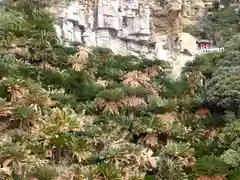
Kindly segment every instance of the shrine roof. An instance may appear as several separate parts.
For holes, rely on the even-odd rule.
[[[197,43],[211,43],[212,41],[205,39],[200,39],[202,40],[197,40]]]

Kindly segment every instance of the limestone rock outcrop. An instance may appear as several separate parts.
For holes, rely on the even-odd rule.
[[[145,0],[91,0],[83,1],[76,0],[67,4],[61,3],[50,9],[57,15],[58,22],[56,22],[55,27],[58,37],[62,43],[68,46],[79,44],[83,44],[89,47],[101,47],[110,48],[115,54],[132,55],[139,57],[144,57],[150,59],[160,59],[170,61],[176,61],[177,57],[181,54],[183,49],[187,49],[190,54],[186,55],[188,60],[193,59],[193,54],[197,47],[194,45],[188,46],[189,40],[190,39],[180,38],[183,25],[194,21],[198,17],[204,16],[204,0],[161,0],[157,1]],[[191,37],[192,44],[195,44],[194,37]],[[181,47],[186,45],[186,48]]]
[[[152,32],[151,28],[150,17],[151,12],[148,3],[140,3],[136,0],[99,0],[96,6],[89,8],[83,3],[76,1],[71,3],[66,7],[59,10],[59,22],[55,26],[59,38],[65,45],[78,44],[84,43],[87,46],[97,46],[109,48],[115,53],[127,55],[128,54],[139,56],[147,56],[151,58],[155,57],[155,41],[151,39]]]

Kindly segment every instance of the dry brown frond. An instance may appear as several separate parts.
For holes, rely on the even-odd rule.
[[[146,104],[146,103],[144,99],[145,98],[141,98],[134,96],[130,96],[132,97],[126,97],[121,100],[123,102],[124,106],[129,107],[138,107],[143,105],[144,107]]]
[[[48,69],[53,70],[54,70],[54,69],[50,64],[46,62],[43,62],[40,64],[40,68]]]
[[[72,69],[76,71],[80,71],[86,68],[88,63],[88,59],[89,53],[92,53],[86,49],[79,47],[78,47],[77,51],[78,49],[78,51],[75,56],[76,57],[72,58],[71,62],[72,66]]]
[[[162,114],[158,114],[156,115],[157,119],[158,119],[164,122],[172,123],[177,120],[177,117],[175,112],[169,112]]]
[[[12,44],[11,43],[10,48],[8,52],[15,55],[17,58],[26,58],[30,56],[30,53],[28,48],[26,47],[18,47],[18,45],[16,44]]]
[[[225,177],[223,176],[201,176],[196,179],[198,180],[225,180]]]
[[[72,69],[76,71],[80,71],[86,68],[86,65],[83,63],[78,62],[74,61],[76,62],[72,62]]]
[[[152,67],[144,69],[144,72],[150,77],[154,77],[158,76],[162,74],[163,70],[157,67]]]
[[[101,63],[105,63],[103,62],[110,60],[112,58],[112,54],[105,54],[100,57]]]
[[[21,105],[23,102],[25,96],[27,95],[28,91],[27,89],[18,85],[15,85],[8,87],[8,89],[7,89],[10,95],[10,101],[15,104]]]
[[[158,138],[156,133],[150,133],[152,134],[148,134],[144,137],[143,142],[144,140],[146,145],[150,145],[150,147],[156,147],[158,144]]]
[[[10,105],[12,104],[7,102],[2,101],[0,108],[0,116],[2,117],[6,117],[12,114],[11,110],[10,112],[11,108]]]
[[[193,156],[189,155],[185,157],[183,157],[179,156],[176,160],[176,163],[180,165],[182,167],[190,167],[194,168],[196,165],[196,158]]]
[[[133,71],[128,73],[123,76],[123,84],[134,87],[141,86],[141,85],[145,87],[148,87],[149,86],[150,78],[151,77],[149,77],[143,73],[139,71]]]
[[[110,102],[103,100],[105,99],[98,99],[96,102],[97,105],[102,109],[103,109],[103,112],[106,113],[116,114],[118,115],[120,114],[119,110],[122,109],[123,109],[123,105],[125,105],[120,101],[108,101]]]
[[[219,133],[218,131],[220,130],[213,128],[215,129],[210,129],[207,131],[206,132],[206,136],[209,140],[213,140],[217,138]]]
[[[48,100],[47,98],[44,104],[49,107],[51,107],[55,106],[58,102],[58,101],[50,99],[49,97]]]
[[[187,78],[188,76],[188,80],[190,92],[191,95],[194,96],[197,89],[197,86],[200,85],[203,78],[203,74],[202,76],[201,72],[197,71],[192,71],[194,72],[189,72]]]
[[[205,118],[205,117],[209,116],[210,112],[207,108],[200,108],[202,109],[198,109],[195,113],[197,116],[197,117],[201,118]]]

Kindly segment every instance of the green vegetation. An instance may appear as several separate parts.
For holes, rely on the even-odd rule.
[[[203,19],[195,25],[189,25],[185,27],[183,31],[187,32],[195,36],[200,39],[206,39],[213,40],[218,46],[223,45],[232,38],[232,36],[239,32],[240,28],[240,15],[239,11],[236,11],[234,7],[230,7],[226,6],[226,8],[218,9],[214,12],[209,13],[205,15]],[[231,1],[227,0],[227,3]]]
[[[229,50],[224,53],[204,55],[187,64],[183,71],[183,76],[176,80],[170,79],[166,70],[169,66],[167,62],[142,60],[129,56],[115,56],[107,49],[94,49],[92,55],[88,57],[87,62],[78,61],[79,71],[72,69],[68,63],[68,58],[76,52],[75,48],[65,48],[59,45],[52,27],[52,19],[43,9],[44,4],[40,4],[35,1],[26,0],[10,2],[1,12],[0,21],[0,129],[0,179],[24,180],[28,179],[41,180],[92,180],[96,179],[161,180],[236,180],[240,178],[239,143],[240,131],[239,110],[239,82],[239,55],[237,42],[238,36],[229,37],[230,41],[226,42]],[[205,85],[201,86],[200,81],[203,76]]]

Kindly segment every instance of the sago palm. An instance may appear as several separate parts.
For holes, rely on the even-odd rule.
[[[204,178],[202,177],[209,178],[216,178],[216,179],[220,178],[224,179],[224,178],[227,173],[228,169],[228,165],[219,158],[215,156],[211,155],[212,156],[204,156],[199,159],[197,159],[196,166],[196,172],[199,178]]]
[[[130,86],[137,87],[137,86],[141,86],[148,87],[149,85],[150,78],[146,75],[143,73],[139,71],[134,71],[130,72],[126,74],[122,77],[123,81],[123,84]]]
[[[11,77],[6,77],[8,78],[4,78],[1,80],[1,84],[8,88],[7,89],[7,90],[9,94],[9,98],[12,103],[15,103],[15,105],[22,105],[24,97],[27,93],[27,90],[24,84],[24,80],[23,80],[19,78]]]
[[[12,110],[13,116],[13,120],[15,121],[19,121],[19,128],[21,129],[25,129],[26,131],[27,127],[28,129],[30,125],[33,124],[37,115],[37,113],[32,108],[20,107],[21,108],[17,108]]]
[[[35,178],[41,180],[50,180],[55,179],[58,175],[58,173],[55,167],[51,166],[37,166],[30,170],[31,171],[27,174],[28,178]]]
[[[76,130],[77,131],[83,130],[84,124],[92,120],[85,118],[84,114],[80,115],[80,116],[75,113],[72,109],[65,108],[61,109],[57,108],[53,108],[49,115],[45,115],[41,121],[33,127],[32,131],[40,137],[38,138],[44,138],[44,147],[46,150],[49,149],[53,152],[53,157],[57,163],[61,160],[62,152],[65,148],[69,152],[80,161],[87,155],[84,151],[85,147],[85,141],[84,139],[73,134]]]
[[[158,168],[158,173],[157,177],[161,178],[159,179],[177,180],[175,179],[182,180],[187,180],[188,178],[186,174],[181,167],[178,166],[173,159],[174,158],[167,157],[169,156],[160,155],[157,168]]]
[[[31,164],[31,158],[30,151],[27,149],[26,144],[14,143],[10,141],[3,144],[1,144],[0,156],[1,166],[5,168],[9,168],[9,170],[13,170],[19,168],[23,165],[28,163]]]
[[[132,133],[136,135],[139,138],[137,139],[139,143],[147,145],[151,147],[158,147],[159,143],[159,136],[160,134],[165,132],[167,128],[166,124],[165,124],[154,117],[145,117],[141,118],[135,119],[132,121]]]
[[[11,110],[10,105],[10,103],[5,100],[7,99],[0,98],[0,116],[5,117],[3,116],[8,116],[10,114],[11,114],[10,108]]]
[[[96,100],[96,103],[98,107],[102,109],[104,113],[116,114],[120,114],[119,110],[123,109],[123,102],[121,101],[124,95],[122,91],[117,89],[115,90],[111,89],[107,89],[98,93]]]

